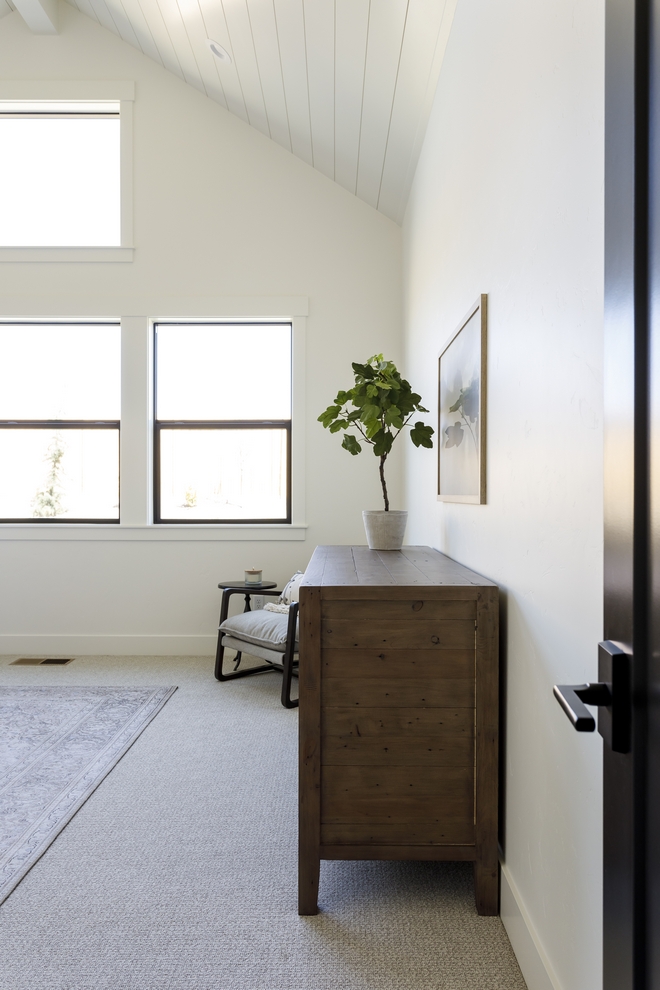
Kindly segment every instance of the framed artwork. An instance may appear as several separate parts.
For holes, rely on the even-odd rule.
[[[487,354],[487,294],[482,294],[453,334],[439,357],[438,379],[439,385],[438,418],[438,501],[482,504],[486,503],[486,396]]]

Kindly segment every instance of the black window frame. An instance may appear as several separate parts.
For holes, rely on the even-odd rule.
[[[289,327],[291,335],[291,387],[293,392],[293,323],[291,319],[273,320],[241,320],[227,318],[202,320],[171,320],[163,319],[154,321],[152,329],[153,335],[152,389],[153,395],[153,515],[154,525],[222,526],[227,525],[290,525],[292,521],[292,416],[287,420],[158,420],[157,415],[158,364],[157,350],[158,346],[158,326],[217,326],[264,327],[268,326]],[[163,429],[258,430],[286,430],[286,518],[170,518],[161,516],[161,448],[160,437]],[[219,369],[218,387],[221,387],[223,369]],[[293,408],[293,393],[290,401]]]
[[[0,419],[0,430],[27,429],[61,430],[76,429],[116,429],[118,436],[117,453],[118,501],[118,512],[116,518],[103,518],[58,516],[0,517],[0,524],[60,524],[119,525],[121,520],[121,420],[61,420],[57,419],[47,420],[26,420]],[[99,326],[113,326],[121,330],[120,320],[14,320],[6,318],[0,321],[0,326],[37,326],[62,327],[78,325],[94,327]]]

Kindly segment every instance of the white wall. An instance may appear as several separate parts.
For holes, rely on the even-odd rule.
[[[401,232],[399,227],[64,3],[60,36],[32,36],[16,12],[0,22],[0,65],[3,79],[126,79],[136,81],[134,141],[135,261],[128,264],[0,264],[0,316],[105,314],[109,305],[117,316],[168,315],[176,297],[201,300],[222,317],[227,297],[258,300],[267,297],[308,296],[305,443],[306,530],[301,541],[155,540],[134,532],[129,540],[114,532],[109,539],[52,539],[42,526],[36,539],[0,526],[0,652],[34,651],[203,653],[212,651],[219,603],[218,580],[241,574],[245,566],[262,566],[266,575],[280,581],[306,564],[317,543],[364,542],[360,509],[379,506],[377,461],[368,455],[353,459],[316,421],[316,416],[350,380],[350,363],[381,350],[398,360],[401,323]],[[400,496],[396,469],[390,475],[395,505]]]
[[[603,92],[604,10],[599,0],[459,0],[434,106],[404,225],[404,306],[408,371],[416,388],[429,397],[436,389],[436,359],[444,342],[481,291],[489,293],[488,505],[437,504],[435,466],[422,452],[409,451],[407,479],[410,542],[429,543],[501,584],[503,601],[505,694],[505,780],[503,916],[531,990],[597,990],[601,985],[601,738],[574,733],[551,695],[553,682],[576,683],[597,679],[597,645],[602,627],[602,410],[601,387],[603,211]]]

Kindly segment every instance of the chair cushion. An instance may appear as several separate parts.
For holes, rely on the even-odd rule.
[[[227,619],[220,626],[220,631],[235,639],[278,652],[284,653],[286,646],[288,615],[260,609],[242,613]],[[298,631],[296,627],[296,651],[297,649]]]

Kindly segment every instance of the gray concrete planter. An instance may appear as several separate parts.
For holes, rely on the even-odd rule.
[[[404,510],[363,510],[363,519],[369,548],[377,550],[401,550],[407,521],[408,512]]]

